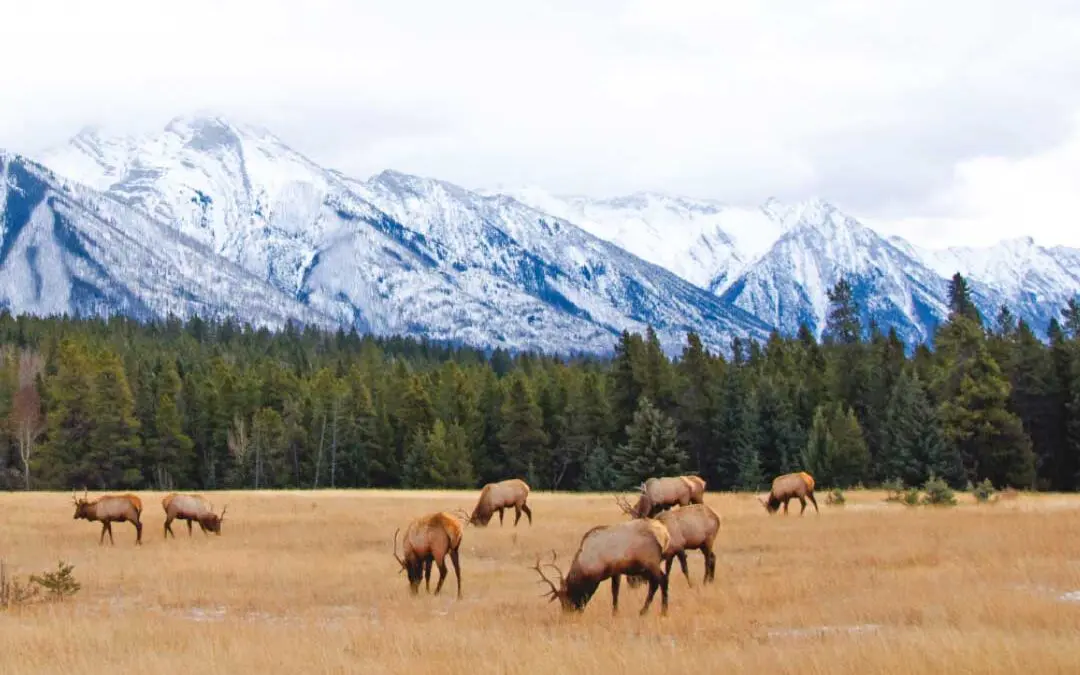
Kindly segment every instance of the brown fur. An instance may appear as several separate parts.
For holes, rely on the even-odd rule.
[[[403,570],[407,572],[411,594],[416,595],[422,578],[425,582],[426,590],[430,593],[430,577],[432,562],[438,565],[439,577],[434,594],[439,595],[447,574],[445,559],[448,553],[454,568],[457,585],[457,597],[461,599],[461,575],[459,557],[459,549],[463,536],[464,525],[450,513],[440,512],[414,519],[407,527],[402,541],[403,557],[397,555],[397,538],[400,528],[394,532],[394,555]]]
[[[664,552],[670,543],[670,536],[666,528],[660,521],[651,519],[635,519],[628,522],[594,527],[583,535],[568,572],[565,576],[555,563],[556,556],[553,550],[550,566],[559,574],[559,584],[555,583],[543,573],[539,558],[533,568],[551,589],[546,595],[553,601],[558,599],[564,612],[582,612],[601,582],[607,579],[611,580],[613,614],[617,612],[621,577],[625,575],[642,576],[648,580],[649,588],[645,602],[639,614],[643,615],[648,611],[657,589],[661,589],[661,614],[666,616],[668,608],[668,577],[662,569]]]
[[[519,521],[523,511],[532,525],[532,513],[526,502],[531,488],[522,480],[515,478],[485,485],[482,489],[477,503],[468,520],[470,524],[483,527],[487,525],[494,513],[498,512],[500,523],[502,527],[505,508],[513,507],[515,511],[514,527]]]
[[[758,498],[770,514],[774,513],[783,505],[784,514],[788,514],[788,502],[792,499],[798,499],[801,504],[800,517],[805,512],[807,498],[813,504],[816,513],[820,513],[814,495],[815,481],[811,475],[805,472],[797,472],[779,476],[774,479],[769,495],[765,498]]]
[[[642,484],[637,502],[632,506],[620,500],[620,505],[624,511],[636,518],[654,517],[659,513],[676,505],[683,506],[703,503],[706,482],[698,476],[677,476],[675,477],[650,478]]]
[[[73,501],[75,505],[74,519],[85,519],[92,522],[102,522],[102,530],[98,545],[103,545],[105,533],[109,533],[110,545],[114,545],[111,523],[116,522],[131,522],[136,529],[136,545],[141,545],[142,526],[141,521],[142,503],[138,496],[129,493],[121,495],[104,495],[92,501],[88,500],[85,489],[84,497],[80,499],[73,494]]]
[[[205,535],[211,532],[221,536],[221,527],[227,508],[227,504],[223,509],[220,515],[213,512],[212,504],[201,495],[170,493],[162,499],[162,507],[166,515],[164,526],[164,535],[166,539],[171,534],[175,539],[175,535],[171,528],[172,520],[181,520],[186,522],[190,537],[192,533],[192,521],[197,522]]]
[[[665,574],[669,577],[674,560],[678,559],[688,585],[692,587],[692,582],[688,570],[686,551],[693,550],[700,550],[705,558],[705,570],[703,583],[714,581],[716,557],[714,550],[714,545],[721,526],[721,518],[710,506],[703,504],[692,504],[685,507],[679,507],[660,513],[655,519],[666,527],[670,535],[669,542],[664,552],[664,557],[666,564]],[[638,575],[627,578],[632,588],[646,580]]]

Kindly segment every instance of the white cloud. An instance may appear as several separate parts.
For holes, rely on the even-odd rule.
[[[0,73],[0,145],[29,152],[61,141],[88,122],[133,129],[158,126],[176,114],[208,110],[264,125],[316,160],[362,177],[388,167],[446,178],[469,186],[532,183],[557,191],[608,194],[654,189],[739,202],[821,195],[864,217],[898,226],[934,222],[926,234],[973,237],[992,231],[1013,237],[1035,232],[1042,224],[1022,224],[1013,216],[1022,203],[1066,203],[1058,182],[1029,179],[1024,190],[985,189],[1001,176],[1034,176],[1032,165],[1063,151],[1072,116],[1080,110],[1080,6],[1065,0],[999,3],[992,11],[975,1],[882,3],[830,0],[812,3],[750,3],[668,0],[515,3],[475,0],[452,3],[416,0],[381,3],[311,0],[151,2],[123,0],[94,4],[69,0],[0,0],[0,39],[6,58]],[[1001,225],[980,224],[992,215]]]

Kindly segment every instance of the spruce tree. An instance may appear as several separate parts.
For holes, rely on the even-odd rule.
[[[548,435],[543,428],[542,412],[536,402],[525,376],[521,374],[511,376],[509,390],[502,408],[502,426],[499,432],[499,438],[510,475],[525,476],[528,483],[536,483],[536,461],[543,453],[549,441]]]
[[[936,414],[917,375],[913,375],[903,372],[897,382],[888,405],[880,470],[882,480],[898,478],[907,486],[922,486],[931,474],[944,479],[955,486],[963,481],[963,467],[954,448],[945,442]]]
[[[654,407],[648,398],[642,397],[632,422],[626,430],[627,442],[617,447],[614,454],[614,466],[622,489],[632,489],[651,477],[658,477],[680,475],[685,472],[688,459],[687,453],[678,446],[676,424],[661,411]]]
[[[134,400],[120,358],[112,351],[104,350],[98,355],[93,387],[93,422],[91,431],[88,460],[100,489],[117,488],[141,488],[147,479],[139,469],[139,424],[135,415]]]

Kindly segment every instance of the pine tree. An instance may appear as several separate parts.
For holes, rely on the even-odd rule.
[[[770,378],[758,380],[756,395],[757,429],[756,435],[759,460],[762,472],[767,482],[779,475],[791,471],[799,459],[806,442],[805,432],[800,428],[793,406],[789,397],[776,381]]]
[[[964,317],[982,328],[982,318],[972,299],[966,279],[958,271],[951,279],[948,291],[948,295],[950,310],[950,321],[955,317]]]
[[[616,346],[610,369],[611,385],[609,389],[612,399],[611,405],[614,425],[613,434],[615,443],[625,443],[625,428],[631,423],[640,398],[645,392],[645,382],[644,377],[646,357],[644,343],[639,334],[632,334],[624,330]]]
[[[536,402],[524,375],[517,374],[511,377],[508,394],[502,409],[502,427],[499,433],[499,438],[511,475],[525,475],[528,483],[536,484],[535,470],[537,458],[541,456],[550,440],[543,428],[542,412]]]
[[[824,333],[828,342],[842,344],[854,344],[860,341],[861,334],[860,310],[854,298],[854,291],[849,281],[845,278],[841,278],[827,293],[830,304],[830,308]]]
[[[615,469],[621,486],[626,489],[636,487],[650,477],[682,475],[685,471],[688,458],[686,452],[677,446],[677,431],[674,421],[654,406],[648,398],[642,397],[632,423],[626,430],[627,442],[617,447],[613,457]]]
[[[139,469],[138,455],[140,450],[139,424],[135,415],[134,400],[121,361],[115,353],[105,350],[98,355],[93,385],[93,425],[90,432],[88,462],[100,488],[140,488],[147,479]]]
[[[887,410],[884,438],[885,442],[880,460],[880,475],[885,480],[899,478],[906,486],[922,486],[931,474],[944,479],[954,485],[963,481],[963,468],[959,457],[951,446],[946,443],[935,413],[918,376],[903,372],[894,387]]]
[[[680,441],[688,451],[697,472],[710,484],[715,484],[717,459],[716,450],[717,442],[714,419],[718,414],[716,373],[717,369],[712,358],[704,348],[698,335],[692,331],[687,337],[687,345],[677,368],[682,384],[677,406]]]
[[[157,401],[154,414],[153,436],[148,439],[148,449],[152,456],[153,483],[160,489],[174,489],[177,483],[184,484],[188,483],[194,467],[193,442],[183,431],[179,403],[181,396],[181,382],[174,362],[166,362],[158,377],[157,390]]]
[[[1030,441],[1019,419],[1006,408],[1011,388],[988,349],[980,326],[958,310],[937,337],[943,361],[938,381],[940,406],[939,411],[946,439],[957,447],[963,460],[967,479],[976,484],[986,477],[998,486],[1031,487],[1034,479],[1035,460]]]
[[[861,483],[867,476],[870,463],[870,456],[864,434],[853,410],[849,408],[844,409],[836,405],[833,410],[833,415],[830,421],[830,431],[833,444],[829,463],[832,474],[832,484],[837,487],[848,488]]]
[[[709,483],[720,490],[755,486],[762,481],[762,469],[758,446],[759,421],[756,414],[755,400],[748,382],[749,374],[746,367],[729,367],[724,375],[719,393],[720,403],[714,414],[715,444],[711,457],[714,463],[713,470],[702,474]]]

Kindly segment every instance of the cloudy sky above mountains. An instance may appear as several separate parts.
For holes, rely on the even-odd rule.
[[[0,0],[0,38],[8,58],[0,69],[0,147],[30,153],[62,142],[88,123],[126,132],[158,128],[177,113],[210,112],[264,126],[320,163],[362,178],[388,167],[478,187],[538,185],[550,191],[605,196],[649,189],[744,204],[822,196],[871,225],[927,245],[988,244],[1005,237],[1034,236],[1039,243],[1080,246],[1080,43],[1080,4],[1069,0],[1011,0],[993,6],[971,0],[874,3],[852,0],[747,3],[679,0],[516,3],[495,0],[362,2],[333,1],[190,2]]]

